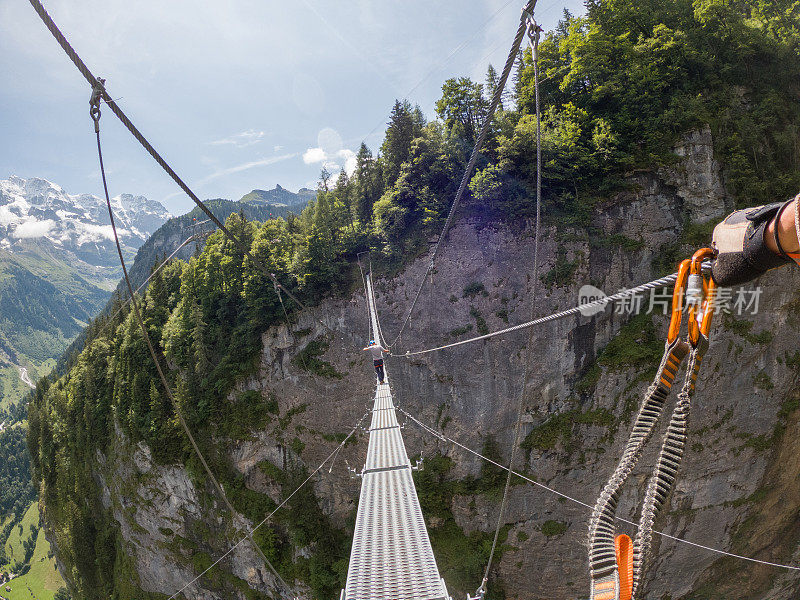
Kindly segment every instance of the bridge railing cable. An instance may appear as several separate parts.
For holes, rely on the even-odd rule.
[[[168,256],[167,256],[133,292],[137,294],[174,258],[177,253],[193,240],[198,239],[203,234],[193,234],[187,238]],[[131,302],[131,298],[128,297],[109,320],[112,322],[127,305]]]
[[[423,350],[391,355],[397,357],[412,357],[431,353],[495,337],[505,335],[521,330],[584,313],[590,313],[593,309],[602,308],[608,305],[626,298],[649,290],[671,285],[677,280],[677,272],[632,288],[620,291],[612,295],[601,298],[558,312],[523,323],[486,334],[463,340]]]
[[[227,557],[238,547],[243,543],[261,527],[271,520],[273,516],[287,504],[336,454],[346,445],[349,440],[359,429],[362,423],[371,412],[371,410],[365,413],[357,422],[348,434],[330,454],[318,465],[316,469],[285,498],[261,521],[250,530],[247,537],[242,538],[227,551],[182,588],[172,595],[168,600],[174,600],[179,595]]]
[[[100,122],[101,112],[99,106],[100,100],[99,95],[93,94],[90,113],[94,123],[101,177],[112,231],[126,286],[129,293],[132,310],[154,364],[165,393],[173,407],[178,420],[198,459],[217,493],[233,519],[237,513],[230,501],[224,489],[212,471],[184,417],[180,404],[175,396],[167,379],[158,354],[142,317],[123,255],[109,193],[102,152],[100,132]],[[248,536],[255,552],[260,556],[264,563],[284,589],[289,591],[289,597],[293,596],[293,588],[286,583],[249,533]]]
[[[485,20],[478,29],[475,30],[471,36],[463,41],[438,63],[433,66],[420,80],[407,91],[403,98],[409,99],[413,93],[435,73],[443,69],[448,62],[478,36],[489,24],[493,20],[510,5],[517,0],[510,0],[500,7]],[[382,126],[386,124],[386,119],[390,118],[392,112],[388,112],[361,140],[365,141],[369,138]],[[482,64],[492,54],[488,54],[476,64]],[[493,48],[493,51],[500,47],[505,41]]]
[[[800,571],[800,566],[761,560],[756,558],[744,556],[668,534],[662,531],[654,530],[656,534],[664,538],[669,539],[681,544],[687,545],[713,553],[741,560],[766,566],[794,571]],[[396,409],[417,425],[424,431],[443,442],[451,444],[476,457],[508,472],[509,467],[487,457],[424,423],[400,407]],[[594,506],[557,490],[521,473],[511,470],[513,475],[539,488],[592,511]],[[616,520],[638,528],[638,524],[630,520],[617,516]]]
[[[531,41],[534,72],[536,128],[536,201],[532,281],[532,289],[530,295],[530,308],[531,318],[535,317],[538,294],[541,227],[542,152],[541,135],[541,118],[539,84],[538,49],[540,29],[532,13],[523,13],[526,24],[526,32]],[[510,454],[509,465],[492,544],[481,585],[478,590],[478,596],[484,598],[501,530],[504,525],[505,513],[511,485],[512,472],[520,442],[523,414],[530,375],[530,367],[531,355],[534,351],[534,329],[529,329],[525,358],[522,385],[518,395],[517,414]]]

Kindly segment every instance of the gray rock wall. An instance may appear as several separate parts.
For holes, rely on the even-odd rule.
[[[410,323],[398,344],[399,351],[420,349],[514,324],[575,305],[580,285],[591,284],[610,293],[660,275],[654,271],[693,251],[684,239],[686,224],[714,221],[732,207],[713,153],[709,129],[692,135],[676,149],[680,162],[660,172],[632,174],[629,188],[594,212],[593,237],[548,223],[542,233],[542,276],[568,263],[567,276],[549,278],[534,297],[532,223],[482,225],[468,216],[456,222]],[[558,418],[566,419],[550,447],[519,450],[516,466],[543,484],[590,505],[615,466],[626,440],[632,414],[648,384],[653,361],[607,364],[590,377],[596,357],[630,318],[609,308],[594,317],[572,317],[530,330],[419,357],[386,360],[397,404],[466,445],[479,451],[488,436],[494,436],[508,461],[525,368],[529,377],[523,400],[525,436]],[[800,462],[795,432],[800,322],[800,272],[785,269],[762,277],[759,313],[745,318],[718,316],[712,331],[712,342],[700,375],[691,420],[689,445],[675,493],[656,526],[669,534],[717,548],[776,561],[796,560]],[[240,386],[276,398],[285,422],[231,444],[231,462],[245,477],[248,486],[277,500],[280,490],[256,467],[264,459],[279,467],[298,460],[312,470],[337,446],[330,436],[347,433],[367,410],[374,383],[370,361],[361,350],[369,337],[365,298],[361,292],[303,312],[290,332],[284,324],[265,332],[260,374]],[[231,537],[212,506],[205,506],[182,467],[154,468],[144,447],[101,459],[108,505],[113,506],[145,590],[170,593],[193,576],[188,556],[168,547],[164,527],[190,537],[194,521],[202,521],[213,535],[203,543],[212,558],[227,550]],[[500,578],[509,599],[561,599],[588,596],[586,543],[589,509],[531,485],[513,485],[508,506],[509,546],[492,576]],[[724,559],[711,552],[658,537],[643,598],[793,598],[800,588],[798,574]],[[344,464],[360,468],[366,452],[366,435],[342,450],[330,474],[326,466],[312,483],[324,509],[342,527],[356,508],[359,483],[349,478]],[[429,261],[422,256],[396,277],[376,280],[376,299],[386,338],[393,340]],[[479,476],[479,460],[409,424],[403,431],[410,454],[446,454],[454,460],[453,477]],[[496,497],[456,496],[450,509],[464,532],[492,530],[498,513]],[[268,590],[274,584],[246,543],[224,564],[257,590]],[[619,514],[635,521],[655,452],[653,447],[643,457],[621,499]],[[323,357],[343,377],[326,379],[303,370],[294,358],[312,339],[329,343]],[[657,315],[652,318],[658,337],[666,333],[667,317]],[[200,581],[193,598],[216,598]],[[592,413],[607,415],[603,420],[564,417]],[[550,520],[561,524],[556,533],[544,526]],[[630,346],[647,343],[631,334]]]

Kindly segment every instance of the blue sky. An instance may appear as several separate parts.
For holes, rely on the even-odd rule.
[[[252,189],[314,187],[323,164],[334,170],[349,166],[362,139],[375,151],[379,147],[394,98],[408,98],[430,116],[445,78],[466,75],[482,81],[489,62],[501,68],[517,26],[523,0],[352,0],[344,3],[327,0],[235,0],[204,2],[184,0],[57,0],[44,4],[96,76],[107,78],[107,88],[130,117],[201,198],[223,197],[237,199]],[[24,0],[0,0],[0,180],[12,175],[49,178],[70,193],[101,193],[96,153],[88,109],[89,87]],[[159,200],[174,214],[185,212],[192,205],[106,109],[102,119],[104,154],[112,194],[133,193]],[[548,30],[556,24],[565,7],[580,15],[583,0],[539,0],[537,20]]]

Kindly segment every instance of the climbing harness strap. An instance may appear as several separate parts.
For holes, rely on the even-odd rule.
[[[589,557],[592,585],[591,600],[630,600],[635,594],[643,573],[653,534],[653,523],[673,486],[685,447],[687,423],[692,395],[703,355],[708,347],[708,334],[713,314],[714,280],[704,278],[701,268],[702,261],[711,256],[711,249],[703,249],[681,263],[673,294],[672,315],[664,353],[653,382],[648,388],[636,417],[632,431],[616,470],[603,489],[595,504],[589,526]],[[631,547],[629,536],[615,536],[614,520],[622,487],[637,463],[644,447],[653,434],[681,364],[688,355],[689,360],[684,381],[662,443],[658,459],[647,487],[637,536]],[[688,337],[679,339],[684,300],[689,308]]]

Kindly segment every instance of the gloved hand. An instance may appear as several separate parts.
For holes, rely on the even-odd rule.
[[[779,253],[774,252],[767,245],[767,236],[774,235],[768,231],[768,226],[782,211],[790,203],[775,203],[767,205],[740,210],[730,214],[714,228],[712,246],[718,252],[712,268],[712,277],[718,286],[725,287],[742,284],[774,268],[782,266],[791,260],[781,249],[780,242],[775,235],[773,246],[777,246]]]

